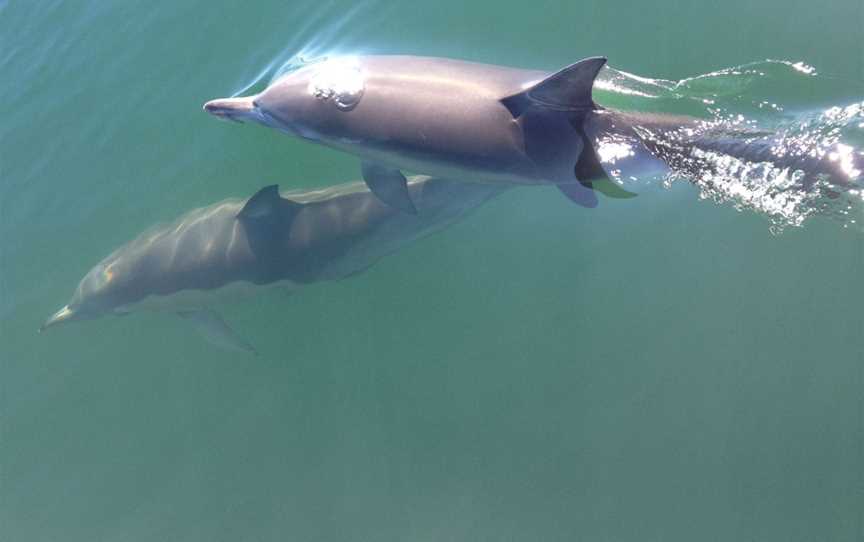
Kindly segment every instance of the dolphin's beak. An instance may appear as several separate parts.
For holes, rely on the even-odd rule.
[[[241,122],[245,120],[257,120],[259,117],[258,109],[255,103],[255,96],[249,96],[247,97],[241,97],[217,99],[209,101],[204,105],[204,110],[209,113],[220,118]]]
[[[50,327],[66,322],[75,318],[76,314],[68,305],[62,308],[44,322],[39,329],[40,333]]]

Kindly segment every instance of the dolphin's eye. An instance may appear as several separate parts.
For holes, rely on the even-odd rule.
[[[349,111],[357,105],[362,97],[365,89],[365,78],[361,69],[356,60],[348,58],[340,58],[323,62],[311,78],[308,89],[312,96],[322,101],[332,101],[341,111]]]

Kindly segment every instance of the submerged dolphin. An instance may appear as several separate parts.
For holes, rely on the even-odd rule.
[[[254,292],[270,285],[292,290],[316,282],[342,279],[364,270],[381,258],[418,238],[447,226],[504,190],[500,187],[425,177],[413,177],[406,186],[418,210],[417,216],[404,214],[380,202],[360,183],[350,183],[319,190],[286,193],[283,198],[275,185],[264,188],[247,200],[229,200],[187,212],[174,223],[158,226],[113,252],[85,275],[69,303],[48,319],[39,331],[61,323],[141,310],[172,311],[196,324],[209,340],[225,347],[255,352],[248,343],[236,335],[209,306],[220,299]]]
[[[689,173],[708,167],[693,151],[712,152],[754,161],[769,162],[783,168],[804,168],[808,173],[834,175],[838,164],[803,153],[772,152],[777,143],[763,133],[742,134],[703,129],[706,121],[690,117],[624,112],[598,106],[591,97],[594,80],[607,59],[599,57],[585,59],[554,73],[520,69],[440,58],[405,56],[351,56],[312,62],[282,76],[258,95],[208,101],[203,108],[211,114],[231,120],[251,120],[361,157],[363,178],[374,193],[390,205],[406,212],[415,212],[401,170],[479,182],[511,184],[557,184],[568,197],[587,208],[597,206],[596,190],[610,197],[633,197],[616,183],[623,168],[627,176],[674,171]]]

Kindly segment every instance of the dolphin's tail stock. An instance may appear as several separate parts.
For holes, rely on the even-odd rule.
[[[555,73],[522,92],[503,98],[501,102],[515,118],[526,117],[523,124],[531,125],[530,115],[545,116],[566,113],[571,127],[575,129],[578,137],[575,142],[578,156],[573,172],[573,182],[563,182],[558,185],[562,193],[579,205],[589,208],[597,207],[598,202],[595,190],[611,198],[630,198],[636,195],[623,189],[609,178],[602,167],[599,158],[584,129],[586,114],[601,109],[593,100],[592,91],[596,77],[608,60],[604,57],[590,57],[582,60]]]
[[[818,192],[827,197],[834,198],[844,191],[864,188],[864,152],[837,141],[826,141],[822,137],[730,128],[722,122],[690,122],[677,127],[663,127],[658,129],[637,119],[634,123],[639,140],[650,152],[668,165],[671,172],[685,177],[698,186],[727,182],[741,186],[778,184],[786,186],[783,177],[795,182],[786,187],[804,194]]]
[[[806,190],[812,190],[819,179],[825,179],[829,184],[841,189],[853,186],[853,178],[858,177],[864,169],[864,154],[852,152],[852,148],[841,144],[832,145],[820,151],[808,148],[797,148],[780,138],[763,136],[754,138],[714,137],[707,136],[694,142],[694,147],[705,153],[714,153],[728,156],[749,163],[769,163],[780,170],[802,171],[800,186]]]

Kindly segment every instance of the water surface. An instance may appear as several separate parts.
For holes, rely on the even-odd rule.
[[[286,188],[325,186],[358,178],[357,160],[256,127],[217,122],[200,110],[204,100],[262,88],[295,54],[364,51],[438,55],[552,70],[585,56],[605,54],[615,70],[650,78],[670,93],[653,105],[602,90],[601,103],[652,108],[710,107],[699,99],[719,99],[718,114],[737,113],[786,130],[833,130],[832,107],[845,111],[838,136],[861,143],[856,106],[864,100],[864,6],[857,0],[829,3],[733,0],[712,6],[667,0],[639,5],[447,1],[435,3],[267,2],[238,6],[186,0],[160,5],[147,2],[0,2],[0,113],[0,358],[2,362],[2,433],[0,437],[0,534],[4,540],[362,540],[857,541],[864,538],[864,286],[864,235],[852,222],[862,208],[807,214],[799,227],[720,184],[645,186],[640,197],[585,210],[568,203],[554,188],[514,189],[447,231],[419,242],[354,279],[312,288],[294,296],[267,296],[228,307],[224,316],[263,353],[257,360],[215,349],[170,315],[143,314],[71,325],[39,336],[37,326],[68,299],[81,276],[106,254],[156,222],[171,220],[186,210],[277,183]],[[767,76],[710,75],[755,63]],[[789,68],[798,61],[815,69],[814,75]]]

